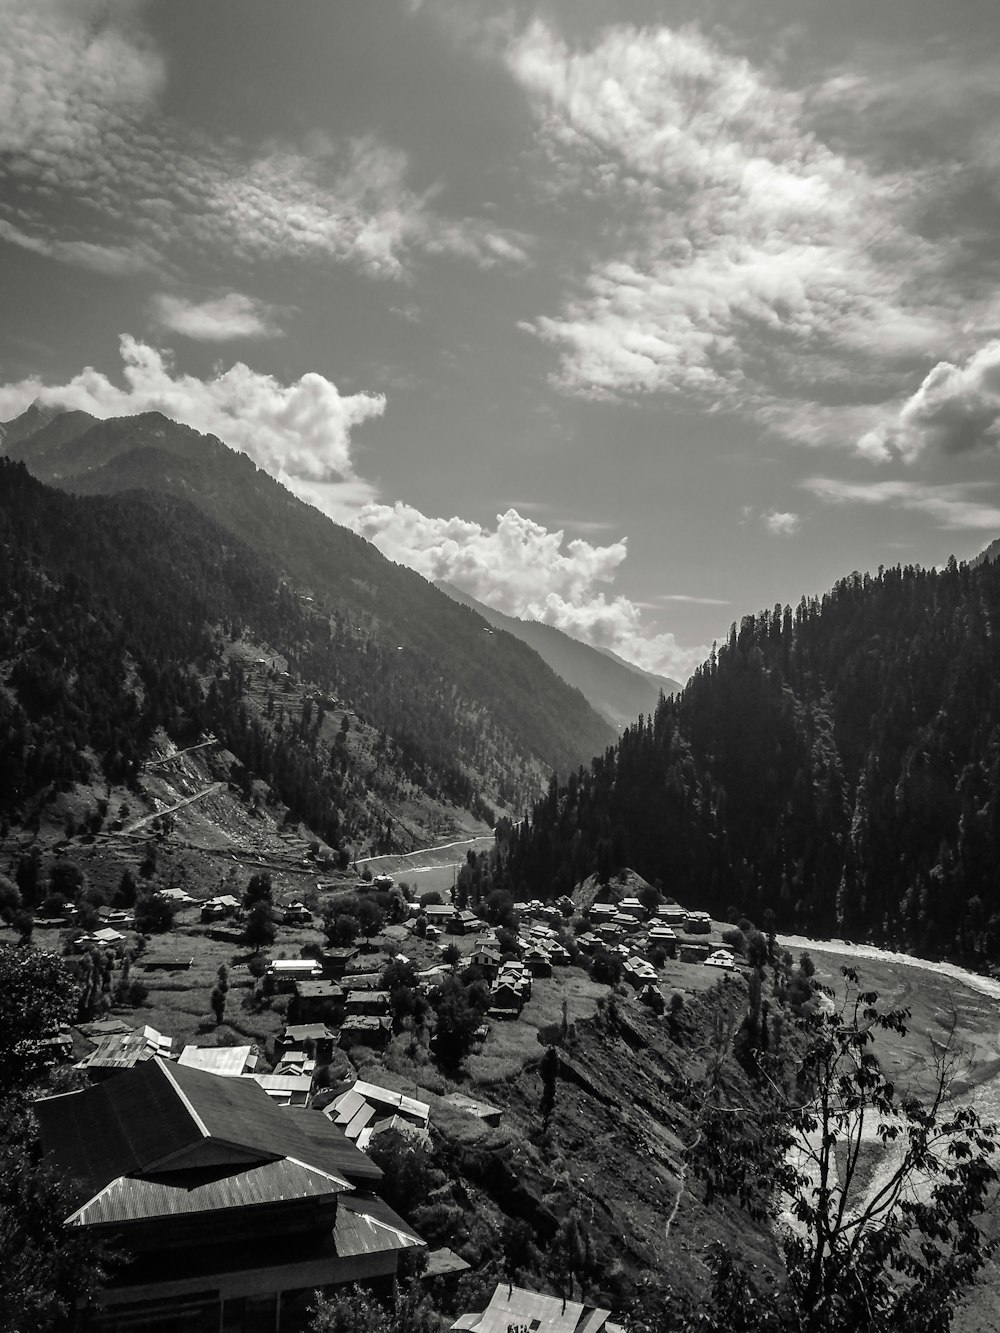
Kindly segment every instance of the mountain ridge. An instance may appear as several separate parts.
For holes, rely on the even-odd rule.
[[[536,621],[519,619],[493,609],[446,581],[440,580],[435,585],[455,601],[472,609],[494,628],[511,634],[534,649],[558,675],[581,691],[595,710],[619,731],[642,715],[648,715],[655,709],[661,692],[671,694],[683,688],[678,682],[646,672],[621,658],[609,650],[585,644],[555,627]]]

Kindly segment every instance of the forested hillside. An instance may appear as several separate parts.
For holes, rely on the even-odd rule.
[[[625,733],[618,744],[538,802],[528,823],[500,828],[497,848],[512,883],[552,896],[597,868],[606,875],[625,861],[688,905],[734,920],[743,913],[760,924],[768,912],[785,928],[899,943],[927,955],[950,954],[976,964],[1000,954],[1000,566],[958,567],[953,561],[940,573],[909,567],[846,578],[824,597],[746,617],[685,688]]]
[[[346,700],[378,731],[378,756],[388,792],[402,780],[491,820],[495,803],[527,801],[547,761],[541,746],[559,750],[541,712],[550,701],[526,679],[524,711],[518,711],[517,677],[504,680],[508,693],[488,687],[468,695],[419,650],[387,650],[368,622],[357,624],[338,609],[331,612],[292,591],[273,564],[182,499],[145,492],[78,498],[41,485],[21,465],[0,458],[0,815],[22,819],[37,800],[79,781],[131,783],[158,726],[179,742],[213,731],[248,771],[270,783],[278,798],[331,843],[350,833],[352,777],[342,751],[323,740],[323,709]],[[266,710],[253,705],[245,661],[228,650],[244,640],[278,653],[292,678],[309,682],[317,702],[288,717],[276,678]],[[529,745],[522,737],[534,726],[541,745]],[[566,687],[552,677],[555,694]]]

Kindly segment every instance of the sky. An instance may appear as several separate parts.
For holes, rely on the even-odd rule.
[[[652,670],[683,681],[742,615],[819,594],[854,570],[970,558],[1000,534],[1000,11],[993,0],[655,0],[0,0],[0,421],[36,400],[110,416],[158,409],[242,450],[302,497],[432,579],[446,579],[505,613],[543,620]]]

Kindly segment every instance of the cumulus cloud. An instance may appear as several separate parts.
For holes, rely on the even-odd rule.
[[[155,410],[205,433],[212,433],[281,479],[357,482],[350,451],[351,430],[385,411],[383,396],[363,393],[342,396],[331,380],[312,372],[287,385],[238,363],[208,380],[176,372],[164,353],[125,334],[120,341],[125,388],[115,384],[105,375],[90,366],[63,385],[47,386],[35,379],[0,387],[0,419],[10,419],[34,400],[68,409],[84,410],[99,418],[129,415]]]
[[[563,530],[552,531],[511,509],[498,516],[494,530],[461,518],[432,518],[401,502],[392,506],[371,504],[360,511],[353,526],[387,555],[418,570],[431,580],[447,580],[495,609],[516,617],[541,621],[595,646],[607,647],[644,668],[685,679],[707,655],[706,647],[682,648],[671,633],[651,635],[643,623],[641,609],[626,597],[605,594],[628,553],[625,538],[602,547],[579,538],[567,542]]]
[[[858,452],[874,461],[885,462],[895,454],[910,462],[929,450],[951,455],[981,449],[995,449],[1000,443],[1000,340],[993,340],[975,352],[961,367],[943,360],[931,370],[915,393],[903,404],[894,420],[880,425],[862,435],[857,444]]]
[[[274,336],[281,333],[275,322],[274,312],[263,303],[236,292],[230,292],[222,296],[197,303],[168,293],[155,294],[151,302],[154,317],[162,327],[197,341],[226,341],[239,338],[253,338]]]
[[[410,162],[404,153],[367,135],[334,141],[313,132],[298,142],[262,145],[237,140],[215,141],[155,112],[166,77],[165,66],[140,22],[142,6],[137,0],[6,0],[0,59],[0,182],[23,192],[25,214],[18,229],[41,254],[96,267],[93,254],[76,244],[59,252],[43,246],[42,220],[49,197],[85,202],[98,220],[100,243],[122,249],[137,241],[153,253],[168,254],[176,247],[221,253],[247,261],[291,257],[350,264],[375,277],[401,278],[417,254],[456,254],[483,267],[525,262],[525,240],[483,218],[447,218],[433,207],[434,189],[417,191],[409,183]]]
[[[837,505],[849,503],[900,509],[922,513],[935,520],[937,526],[943,529],[962,530],[995,530],[1000,527],[1000,507],[969,498],[980,483],[943,484],[937,485],[898,480],[861,484],[816,477],[802,482],[802,487],[824,502]]]
[[[536,116],[538,144],[549,165],[546,191],[586,202],[605,219],[603,250],[561,310],[523,325],[561,352],[556,383],[566,391],[600,398],[659,392],[674,393],[764,414],[786,395],[814,398],[815,367],[823,359],[825,384],[848,385],[859,356],[885,372],[941,346],[952,320],[923,296],[918,277],[941,263],[941,250],[911,226],[911,212],[930,184],[918,173],[878,174],[830,147],[810,128],[807,98],[692,28],[611,26],[588,45],[575,48],[538,19],[507,45],[506,65],[526,93]],[[775,361],[781,357],[781,391],[775,390]]]
[[[769,533],[776,536],[792,536],[799,530],[801,523],[799,515],[792,512],[782,512],[773,510],[764,515],[764,524]]]

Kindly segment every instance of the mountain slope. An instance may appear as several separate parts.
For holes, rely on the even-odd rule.
[[[671,694],[682,689],[678,682],[646,672],[625,662],[610,651],[582,643],[554,627],[535,621],[518,619],[492,609],[447,582],[439,581],[436,586],[457,602],[472,609],[496,629],[506,631],[527,644],[567,683],[579,689],[594,709],[618,730],[655,709],[660,693]]]
[[[559,893],[594,870],[626,860],[687,904],[730,918],[743,913],[759,923],[769,909],[785,929],[883,940],[932,956],[951,955],[978,966],[1000,959],[1000,640],[1000,564],[927,571],[910,567],[845,579],[820,601],[802,601],[796,610],[749,616],[679,695],[660,704],[651,720],[624,733],[615,751],[596,760],[585,780],[536,805],[532,820],[500,831],[499,842],[511,881]]]
[[[73,439],[52,438],[59,417],[19,441],[14,450],[37,476],[81,495],[111,495],[140,488],[186,500],[286,578],[327,626],[326,640],[316,636],[291,656],[297,673],[317,681],[321,679],[389,736],[442,771],[459,763],[493,801],[517,808],[552,767],[566,772],[610,744],[613,734],[577,691],[571,690],[522,643],[487,635],[482,621],[467,609],[457,606],[413,571],[389,563],[374,547],[295,498],[244,455],[154,412],[142,416],[89,423]]]

